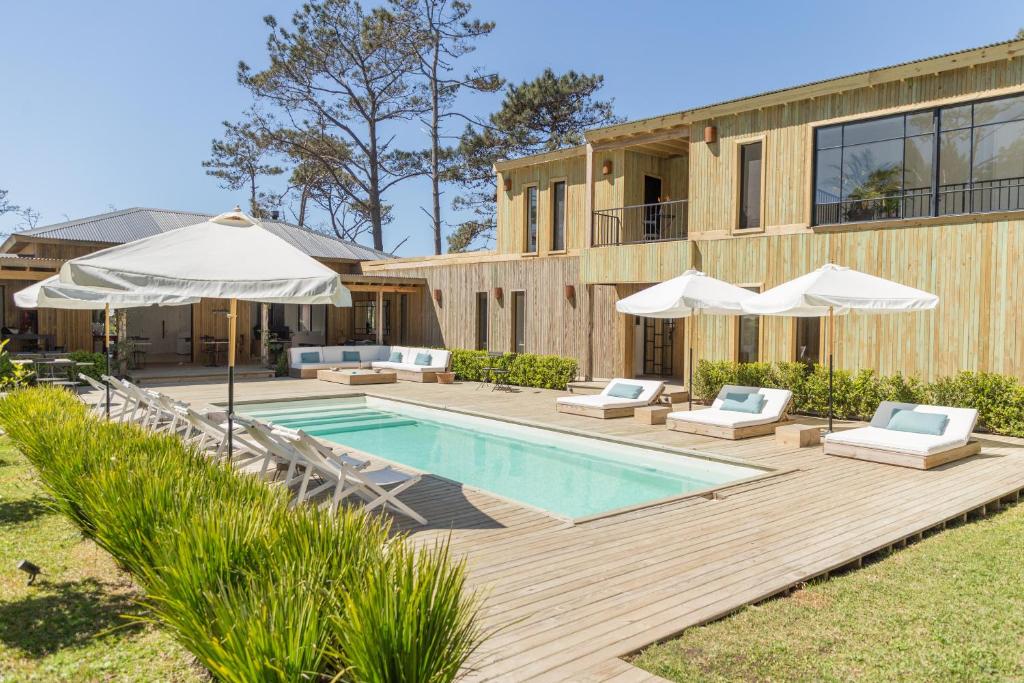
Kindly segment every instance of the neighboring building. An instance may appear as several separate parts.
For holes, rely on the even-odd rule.
[[[102,311],[21,310],[14,303],[12,294],[34,282],[55,275],[64,261],[117,244],[133,241],[209,219],[207,214],[140,208],[131,208],[11,234],[0,248],[0,281],[4,337],[11,338],[14,348],[73,349],[101,350]],[[269,305],[269,330],[289,343],[332,344],[356,340],[376,340],[379,332],[385,342],[399,343],[415,332],[406,324],[407,310],[424,296],[423,280],[361,276],[361,262],[388,258],[381,252],[280,221],[263,221],[264,226],[283,239],[341,274],[343,282],[353,293],[353,307],[340,309],[332,306]],[[208,363],[206,352],[217,345],[203,345],[203,339],[224,340],[227,336],[226,301],[207,298],[193,306],[133,308],[127,314],[127,336],[147,340],[143,347],[147,363]],[[242,363],[259,359],[260,304],[239,306],[239,355]]]
[[[579,359],[583,375],[595,377],[650,375],[684,378],[691,322],[639,319],[615,313],[615,300],[693,268],[759,292],[832,261],[939,294],[942,303],[934,312],[878,316],[856,315],[837,321],[837,365],[844,368],[911,373],[928,379],[969,369],[1024,375],[1024,343],[1019,339],[1024,288],[1024,40],[1007,42],[590,131],[584,146],[496,164],[498,209],[495,251],[363,262],[363,273],[424,278],[433,295],[420,298],[421,344],[558,354]],[[705,316],[698,324],[697,357],[754,361],[825,360],[824,329],[820,319]]]

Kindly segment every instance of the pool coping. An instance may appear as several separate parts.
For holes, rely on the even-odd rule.
[[[463,482],[347,446],[350,450],[395,466],[450,482],[476,492],[532,510],[572,526],[657,507],[693,498],[716,499],[719,492],[755,482],[769,479],[795,472],[799,468],[774,468],[749,462],[742,459],[691,449],[661,446],[640,440],[592,433],[568,427],[541,425],[513,418],[423,401],[377,394],[370,391],[352,391],[343,393],[322,395],[314,397],[288,397],[278,399],[267,397],[256,400],[235,401],[235,406],[270,403],[279,403],[366,397],[481,418],[494,420],[517,426],[541,429],[576,437],[600,440],[609,443],[656,451],[671,455],[684,456],[757,470],[762,473],[722,484],[619,508],[581,517],[569,517]],[[220,401],[212,405],[226,407]]]

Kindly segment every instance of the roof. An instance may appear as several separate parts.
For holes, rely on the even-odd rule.
[[[1024,53],[1024,40],[1013,39],[995,43],[858,72],[718,102],[672,113],[639,119],[591,130],[586,135],[588,140],[615,138],[645,128],[655,128],[686,124],[698,120],[820,95],[825,93],[867,86],[915,76],[926,75],[1002,59],[1012,59]]]
[[[211,214],[136,207],[40,227],[12,234],[13,239],[20,237],[114,244],[130,242],[207,220]],[[269,220],[260,222],[265,228],[310,256],[321,259],[372,260],[391,258],[387,253],[286,222]]]

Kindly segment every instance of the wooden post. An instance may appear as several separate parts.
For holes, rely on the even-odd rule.
[[[260,353],[261,365],[266,368],[270,366],[269,331],[269,304],[265,303],[260,303]]]
[[[384,294],[382,288],[376,292],[376,341],[378,345],[383,345],[384,341]]]
[[[234,373],[236,356],[237,334],[237,299],[233,298],[229,301],[228,326],[228,413],[227,417],[228,461],[230,465],[233,454],[233,418],[234,396]]]
[[[585,182],[586,182],[584,199],[585,229],[585,236],[584,243],[586,247],[593,247],[593,204],[594,200],[593,155],[594,152],[592,143],[586,143]]]
[[[110,375],[113,371],[111,360],[110,335],[110,307],[109,303],[105,303],[104,308],[104,352],[107,366],[107,370],[106,374]],[[104,379],[105,391],[105,416],[109,421],[110,417],[111,390],[109,382]]]
[[[127,374],[127,368],[128,360],[124,350],[127,339],[127,317],[128,309],[119,309],[116,314],[116,323],[118,340],[116,357],[117,375],[123,377]]]

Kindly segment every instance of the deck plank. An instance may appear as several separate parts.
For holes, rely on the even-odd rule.
[[[554,398],[566,393],[526,388],[514,393],[492,392],[467,382],[448,386],[412,383],[351,388],[313,380],[281,379],[238,383],[235,396],[240,402],[326,397],[365,393],[633,443],[693,451],[785,471],[779,475],[725,489],[716,499],[690,498],[574,525],[534,509],[429,475],[402,497],[432,522],[425,528],[399,516],[394,527],[423,544],[449,538],[453,552],[467,558],[471,585],[485,590],[484,628],[498,631],[483,645],[472,662],[471,680],[658,681],[617,658],[852,562],[1024,488],[1024,440],[980,434],[982,455],[925,472],[823,455],[821,447],[798,448],[778,445],[771,436],[732,442],[669,431],[663,426],[642,425],[629,418],[600,420],[554,412]],[[177,398],[201,404],[225,402],[224,384],[173,385],[162,389]]]

